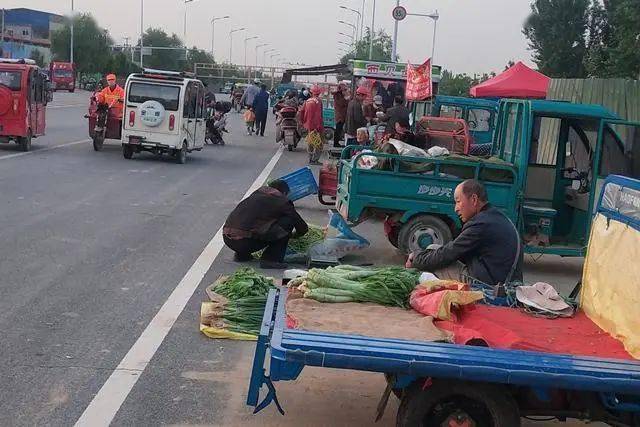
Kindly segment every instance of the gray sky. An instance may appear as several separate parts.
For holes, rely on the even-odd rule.
[[[215,38],[216,60],[227,60],[229,53],[229,32],[231,28],[246,27],[248,31],[236,33],[234,37],[233,61],[242,64],[244,60],[244,38],[259,35],[258,43],[270,43],[265,49],[276,48],[288,61],[312,64],[333,64],[339,56],[339,40],[348,40],[340,32],[350,33],[350,28],[336,21],[341,20],[356,22],[357,15],[337,7],[343,5],[360,10],[363,0],[195,0],[188,4],[188,20],[187,43],[209,50],[211,45],[211,17],[229,15],[230,19],[217,21]],[[531,66],[531,56],[525,39],[521,32],[522,24],[529,11],[529,0],[402,0],[401,4],[411,13],[429,13],[437,9],[440,15],[437,34],[435,62],[455,72],[477,73],[502,70],[509,60],[522,60]],[[75,0],[75,10],[92,13],[119,44],[127,36],[137,39],[140,29],[140,0]],[[400,23],[398,52],[402,59],[417,63],[424,61],[430,55],[433,24],[428,18],[409,17]],[[145,0],[144,27],[155,26],[183,37],[184,4],[182,0]],[[3,8],[24,7],[66,14],[71,11],[71,0],[3,0]],[[377,0],[375,29],[385,28],[392,35],[394,22],[390,12],[397,2],[393,0]],[[373,0],[366,0],[365,26],[370,26]],[[248,43],[249,63],[255,63],[255,39]]]

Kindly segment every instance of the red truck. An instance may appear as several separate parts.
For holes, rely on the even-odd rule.
[[[51,62],[50,67],[50,79],[52,83],[52,90],[67,90],[70,92],[74,92],[76,84],[76,79],[75,64],[67,62]]]

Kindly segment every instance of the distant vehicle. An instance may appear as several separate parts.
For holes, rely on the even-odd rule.
[[[50,99],[50,93],[46,76],[33,60],[27,59],[0,59],[0,143],[8,143],[12,141],[18,144],[22,151],[30,151],[32,138],[44,135],[46,123],[46,106]]]
[[[228,81],[220,91],[223,94],[231,94],[232,89],[233,87],[233,83],[229,82]]]
[[[50,65],[50,77],[53,90],[67,90],[70,92],[75,92],[76,82],[75,64],[66,62],[52,62]]]
[[[187,153],[202,150],[205,141],[206,121],[205,88],[201,81],[194,78],[188,73],[159,70],[146,69],[141,73],[130,74],[125,85],[126,100],[123,121],[122,142],[123,154],[126,159],[131,159],[134,153],[148,151],[157,154],[172,154],[180,164],[186,163]]]

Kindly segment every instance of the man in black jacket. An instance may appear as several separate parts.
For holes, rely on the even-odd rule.
[[[520,238],[516,228],[508,218],[488,203],[486,190],[482,184],[475,180],[467,180],[457,186],[454,195],[456,204],[454,208],[464,224],[460,236],[440,248],[410,254],[406,266],[435,273],[441,279],[459,280],[463,263],[469,276],[490,285],[516,280],[522,280]]]
[[[260,188],[238,204],[228,217],[223,229],[223,239],[226,245],[235,252],[234,260],[241,262],[252,260],[252,253],[265,249],[261,258],[260,267],[267,269],[282,269],[288,267],[283,261],[288,242],[294,229],[297,237],[307,233],[309,227],[297,212],[293,204],[288,198],[289,188],[286,182],[279,180],[275,180],[267,186]]]

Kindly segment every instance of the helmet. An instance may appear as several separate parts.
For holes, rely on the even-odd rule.
[[[296,96],[296,92],[294,90],[290,89],[286,91],[285,96],[287,98],[292,98]]]
[[[253,82],[253,83],[257,85],[260,84],[260,80],[257,78],[255,78]]]

